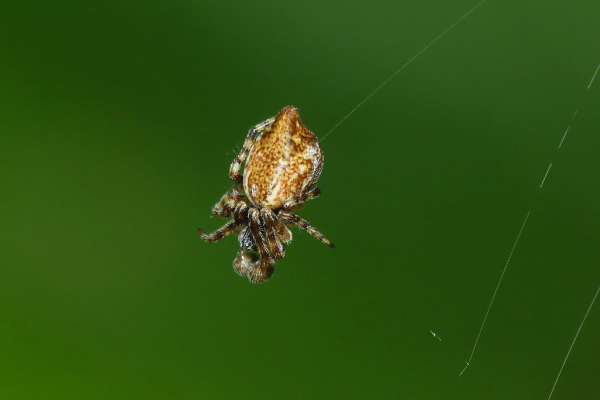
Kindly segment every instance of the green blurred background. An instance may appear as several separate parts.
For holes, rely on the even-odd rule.
[[[477,1],[426,1],[335,2],[301,1],[44,2],[26,1],[2,5],[0,15],[0,245],[0,397],[7,399],[546,399],[567,351],[600,281],[600,81],[585,90],[600,60],[599,1],[487,1],[426,51],[322,141],[326,162],[319,184],[324,194],[299,212],[338,246],[332,250],[299,231],[269,283],[254,286],[231,270],[238,245],[233,236],[211,246],[198,239],[195,229],[216,230],[224,221],[209,216],[212,206],[231,185],[227,171],[249,128],[290,104],[298,106],[304,123],[321,138],[390,75],[470,9]],[[599,303],[591,311],[554,392],[553,399],[600,399]],[[471,364],[460,379],[490,299],[527,210],[532,211],[497,296]],[[575,110],[579,110],[560,151],[555,150]],[[553,164],[542,191],[538,187],[551,160]]]

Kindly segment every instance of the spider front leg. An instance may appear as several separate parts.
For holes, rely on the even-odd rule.
[[[264,225],[266,235],[268,244],[272,254],[275,259],[282,259],[285,255],[285,249],[277,233],[277,226],[276,221],[277,217],[270,208],[262,208],[260,214],[261,212],[261,218]]]
[[[243,178],[239,171],[248,154],[257,135],[267,129],[272,125],[275,120],[275,116],[253,127],[248,133],[247,137],[239,154],[235,159],[230,167],[230,176],[233,181],[237,183],[242,183]]]
[[[300,217],[290,212],[286,211],[280,211],[278,215],[280,219],[289,224],[295,225],[300,227],[304,229],[314,237],[321,241],[323,243],[335,249],[335,247],[326,237],[317,230],[310,225],[307,221]]]
[[[248,209],[248,225],[240,234],[240,241],[241,247],[234,262],[234,270],[240,275],[247,276],[250,281],[254,283],[262,283],[269,279],[274,273],[274,261],[265,245],[265,235],[262,228],[260,218],[260,212],[255,208]],[[247,248],[251,246],[251,242],[260,254],[260,258],[253,253],[247,252]],[[241,238],[247,236],[249,233],[252,237]]]
[[[256,208],[252,208],[248,210],[248,215],[250,230],[255,241],[257,249],[261,257],[261,261],[264,265],[268,267],[273,265],[274,261],[265,245],[265,237],[261,229],[260,212]]]

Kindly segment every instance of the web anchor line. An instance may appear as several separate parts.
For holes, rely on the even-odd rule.
[[[532,207],[535,202],[536,197],[532,203],[524,220],[502,272],[495,289],[489,304],[475,341],[469,359],[465,362],[465,366],[458,376],[462,376],[471,363],[484,327],[504,276],[515,249],[531,212]],[[582,322],[579,329],[576,334],[559,372],[548,399],[551,397],[559,377],[568,358],[571,350],[576,340],[580,330],[600,290],[600,286],[594,297]],[[561,148],[570,128],[578,113],[579,104],[569,122],[556,150],[558,152]],[[600,69],[600,63],[594,73],[582,96],[589,90],[594,80]],[[538,189],[542,189],[546,179],[552,166],[553,161],[551,161],[540,184]]]
[[[600,291],[600,286],[599,286],[583,318],[570,346],[561,366],[556,378],[549,395],[548,400],[551,398],[564,367],[569,357],[574,345],[583,326],[594,303]]]
[[[344,122],[365,103],[393,79],[408,66],[438,41],[470,15],[472,13],[488,0],[482,0],[469,10],[430,42],[385,80],[347,114],[320,139],[321,141],[325,140],[328,136]],[[358,268],[376,285],[378,285],[376,281],[365,271],[361,268]],[[430,329],[431,336],[441,342],[442,340],[440,336],[431,330]],[[386,293],[392,300],[394,297],[380,287],[380,289]]]
[[[456,21],[434,39],[409,60],[398,69],[375,89],[345,116],[319,140],[323,141],[326,138],[336,129],[358,109],[381,89],[385,86],[410,64],[427,50],[440,39],[466,18],[474,11],[488,0],[481,0],[480,2],[464,14]]]
[[[492,305],[498,292],[499,288],[504,276],[518,242],[529,217],[531,210],[530,208],[523,222],[520,230],[517,236],[503,270],[497,284],[491,300],[489,304],[482,324],[479,331],[469,359],[466,363],[464,369],[460,372],[459,377],[463,374],[470,364],[472,360],[474,353],[478,343],[485,324],[489,315]]]
[[[550,400],[556,387],[558,381],[561,375],[567,361],[583,326],[588,316],[590,311],[593,306],[600,291],[600,286],[599,286],[592,300],[589,305],[585,314],[577,330],[569,348],[560,368],[552,387],[549,395],[547,400]],[[586,93],[589,90],[597,74],[600,69],[600,64],[599,64],[586,89]],[[571,119],[573,120],[577,114],[577,110]],[[562,139],[561,144],[562,146]],[[560,150],[560,144],[559,147]]]

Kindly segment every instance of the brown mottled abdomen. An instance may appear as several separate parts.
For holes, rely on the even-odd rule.
[[[253,145],[245,165],[243,182],[245,192],[254,205],[276,209],[281,208],[287,199],[295,195],[301,194],[318,180],[323,167],[323,154],[318,140],[314,134],[301,123],[296,107],[288,106],[281,111],[277,116],[271,127],[263,132]]]

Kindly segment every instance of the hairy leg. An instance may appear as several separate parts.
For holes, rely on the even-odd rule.
[[[235,220],[230,220],[232,221],[227,222],[223,227],[214,232],[210,234],[206,234],[198,227],[198,233],[203,240],[209,243],[213,243],[218,241],[222,239],[232,233],[236,229],[237,224]]]
[[[282,243],[277,234],[276,230],[276,226],[275,219],[277,219],[272,210],[265,208],[261,210],[261,218],[264,225],[267,242],[272,254],[275,259],[282,259],[285,255],[285,249]]]
[[[261,262],[266,266],[272,266],[274,263],[274,261],[265,245],[266,239],[261,229],[260,213],[256,208],[252,208],[248,211],[249,223],[250,229],[255,241],[257,249],[261,256]]]
[[[237,205],[245,202],[245,197],[242,193],[241,185],[237,185],[224,194],[218,203],[216,203],[212,210],[212,213],[217,216],[226,218],[230,216],[234,210]]]
[[[285,224],[277,215],[275,218],[275,228],[278,236],[280,240],[284,243],[288,243],[292,240],[293,236],[291,231]]]
[[[255,126],[249,131],[241,151],[230,166],[230,176],[233,181],[237,183],[242,183],[242,176],[239,171],[249,152],[252,145],[258,134],[269,128],[275,120],[275,116]]]
[[[292,197],[284,203],[283,209],[286,211],[291,211],[295,207],[302,204],[307,201],[315,198],[319,196],[321,192],[319,188],[315,187],[315,188],[309,190],[301,194]]]
[[[290,212],[286,211],[281,211],[278,216],[286,223],[298,226],[304,229],[313,236],[325,244],[333,248],[336,247],[328,239],[317,230],[310,225],[307,221],[300,217]]]

